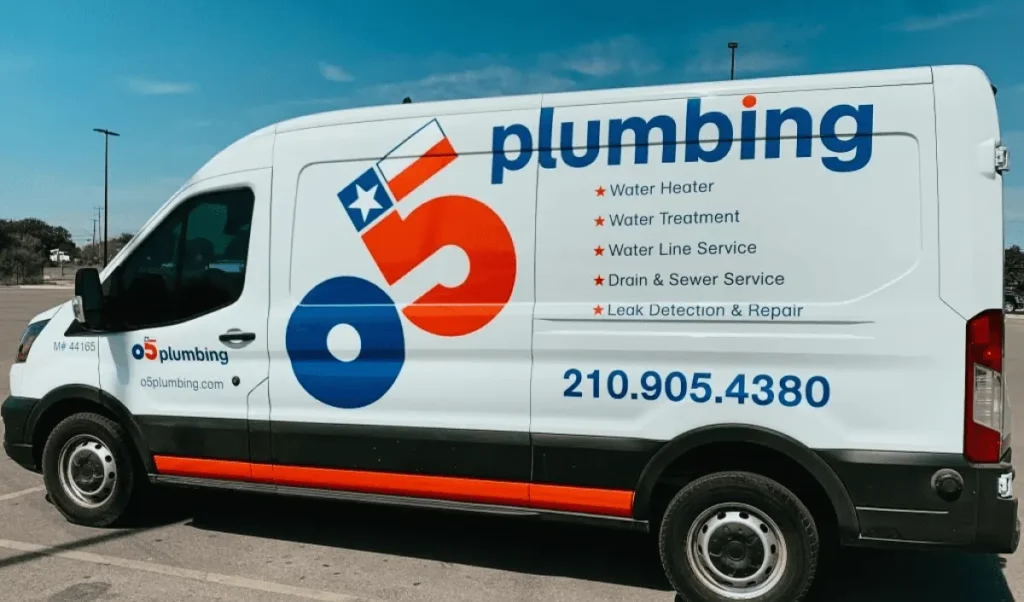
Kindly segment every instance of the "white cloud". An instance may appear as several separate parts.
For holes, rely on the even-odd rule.
[[[128,80],[127,84],[131,90],[137,93],[147,95],[161,95],[184,94],[192,93],[198,89],[194,83],[164,81],[134,78]]]
[[[289,99],[253,106],[245,109],[244,131],[252,131],[266,125],[302,115],[322,111],[330,111],[354,106],[358,103],[350,96],[338,96],[336,97],[320,97],[300,99]]]
[[[404,96],[410,96],[415,101],[438,100],[561,91],[572,88],[575,84],[573,80],[540,70],[524,70],[498,64],[485,67],[432,74],[417,80],[388,83],[364,88],[362,92],[367,96],[367,100],[399,103]]]
[[[322,77],[330,81],[337,82],[348,82],[354,80],[353,76],[341,67],[336,65],[321,61],[319,64],[319,70]]]
[[[351,102],[351,97],[347,96],[338,96],[334,97],[324,97],[290,100],[277,103],[272,106],[314,107],[341,107]]]
[[[795,69],[804,64],[803,57],[770,50],[764,50],[740,53],[738,48],[735,69],[736,75],[749,74],[769,73]],[[714,76],[725,79],[730,72],[731,59],[726,50],[718,53],[710,51],[700,53],[687,63],[687,71],[695,75],[706,76]]]
[[[586,76],[601,77],[619,74],[644,75],[659,71],[662,65],[655,55],[639,40],[633,36],[622,36],[608,40],[584,45],[569,51],[561,60],[551,53],[542,57],[541,64],[556,64],[563,68]]]
[[[363,88],[357,101],[397,103],[407,95],[415,101],[472,98],[520,94],[560,92],[577,88],[579,76],[597,78],[615,75],[643,76],[659,71],[663,67],[657,57],[634,36],[620,36],[606,40],[582,45],[561,53],[543,53],[522,67],[511,65],[507,57],[486,55],[463,58],[447,56],[425,57],[419,61],[424,65],[460,65],[464,67],[436,71],[419,79],[380,84]]]
[[[824,30],[822,26],[804,27],[785,27],[771,22],[751,22],[732,27],[713,30],[691,40],[694,51],[685,62],[685,71],[694,76],[727,79],[730,73],[731,53],[725,42],[732,40],[739,41],[735,56],[735,71],[737,76],[765,74],[770,74],[797,69],[806,63],[806,56],[792,48],[820,36]]]
[[[953,25],[977,19],[982,17],[989,13],[991,7],[985,6],[980,6],[972,9],[945,13],[924,17],[912,17],[893,25],[895,29],[905,32],[916,32],[938,30]]]

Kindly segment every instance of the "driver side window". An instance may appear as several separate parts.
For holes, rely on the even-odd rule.
[[[201,194],[182,203],[141,242],[115,271],[105,285],[107,296],[105,305],[108,321],[127,329],[136,329],[183,322],[230,305],[240,298],[244,284],[254,197],[251,189],[241,188]]]

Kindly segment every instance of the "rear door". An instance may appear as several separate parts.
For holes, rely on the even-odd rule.
[[[122,321],[121,332],[100,336],[100,381],[103,389],[126,405],[136,416],[153,453],[164,458],[156,463],[160,472],[207,475],[206,459],[248,461],[248,394],[266,381],[268,370],[266,335],[270,170],[266,169],[207,179],[185,190],[127,254],[104,284],[112,316]]]

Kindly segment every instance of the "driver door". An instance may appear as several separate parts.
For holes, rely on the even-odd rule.
[[[267,343],[270,169],[209,179],[190,187],[123,258],[104,281],[106,317],[117,332],[100,336],[100,387],[125,405],[136,417],[160,472],[196,476],[212,465],[207,460],[233,460],[248,463],[248,408],[250,392],[260,391],[268,376]]]

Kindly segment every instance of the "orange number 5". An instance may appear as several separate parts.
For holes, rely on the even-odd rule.
[[[516,278],[516,253],[511,235],[501,218],[486,204],[467,196],[452,195],[434,198],[420,206],[404,219],[394,210],[362,235],[363,240],[387,282],[392,285],[445,246],[451,245],[463,249],[469,260],[468,276],[460,285],[451,288],[438,284],[403,309],[405,316],[420,329],[439,336],[463,336],[483,328],[499,314],[511,298]]]

